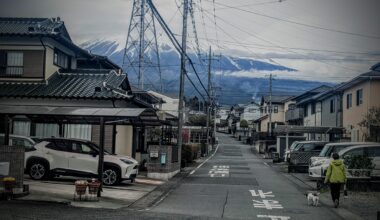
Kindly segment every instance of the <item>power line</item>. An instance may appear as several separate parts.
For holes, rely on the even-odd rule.
[[[285,48],[281,46],[270,41],[253,34],[231,23],[220,17],[218,17],[220,20],[234,28],[240,31],[250,35],[260,40],[268,43],[278,47],[290,53],[301,55],[305,57],[305,55],[291,50]],[[312,61],[323,63],[327,65],[333,66],[356,72],[361,70],[359,70],[348,68],[344,66],[336,65],[318,60],[313,59]],[[227,32],[226,32],[219,26],[218,26],[224,33],[230,36]],[[280,64],[278,65],[285,66],[281,64]],[[236,38],[235,41],[237,41]],[[271,61],[274,62],[276,61]]]
[[[248,13],[253,14],[264,17],[276,20],[283,22],[289,23],[293,24],[321,30],[338,33],[355,36],[368,38],[375,39],[380,39],[380,36],[366,35],[363,34],[350,32],[341,30],[324,27],[308,24],[290,20],[276,17],[269,15],[264,14],[257,12],[244,9],[236,7],[232,5],[228,5],[221,3],[215,3],[217,4],[234,9]],[[210,2],[214,0],[204,0]]]

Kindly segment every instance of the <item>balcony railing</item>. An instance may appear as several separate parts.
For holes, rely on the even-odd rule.
[[[285,116],[285,121],[289,121],[303,119],[304,115],[304,110],[301,108],[297,108],[290,110],[286,111]]]

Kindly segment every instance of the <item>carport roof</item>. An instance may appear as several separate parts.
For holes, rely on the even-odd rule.
[[[304,126],[286,125],[277,125],[277,127],[273,129],[275,133],[314,133],[319,134],[328,133],[339,134],[343,133],[344,128],[340,127],[323,127],[315,126],[317,127],[311,126]]]
[[[95,124],[99,123],[100,118],[104,117],[106,122],[114,124],[138,124],[138,123],[155,125],[160,123],[160,122],[154,109],[146,108],[101,108],[79,107],[67,107],[45,106],[36,106],[14,105],[0,105],[0,114],[7,115],[24,115],[36,122],[54,123],[58,122],[69,123],[76,123]]]

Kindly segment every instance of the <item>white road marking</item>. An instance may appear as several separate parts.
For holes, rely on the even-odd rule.
[[[272,220],[289,220],[290,218],[291,217],[285,216],[280,216],[264,215],[257,215],[258,218],[270,218]]]
[[[253,198],[254,197],[260,197],[264,199],[264,198],[271,197],[275,197],[272,192],[272,191],[264,193],[262,190],[258,190],[257,194],[255,190],[249,190]]]
[[[221,165],[219,166],[213,166],[213,167],[209,172],[210,177],[224,177],[229,176],[229,166]]]
[[[199,165],[193,170],[190,172],[190,175],[194,174],[196,170],[200,168],[205,163],[215,155],[218,150],[219,146],[218,144],[215,151],[209,158],[208,158],[203,162]]]
[[[278,201],[274,200],[261,200],[263,201],[251,200],[255,203],[253,204],[255,208],[264,208],[269,210],[276,209],[283,209],[283,207]]]
[[[263,162],[263,164],[269,167],[269,165],[265,162]]]

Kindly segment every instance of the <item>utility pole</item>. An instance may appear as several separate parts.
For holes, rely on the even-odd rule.
[[[269,91],[270,89],[269,94],[269,136],[272,136],[272,78],[273,80],[272,74],[270,74],[269,79]]]
[[[210,125],[209,123],[210,119],[211,101],[211,67],[211,46],[209,49],[208,70],[208,91],[209,97],[208,95],[207,112],[207,119],[206,123],[207,133],[207,143],[206,141],[207,150],[208,152],[209,143],[210,143],[209,139],[210,135],[209,136],[210,130]]]
[[[183,101],[184,97],[184,80],[186,72],[186,48],[187,38],[186,40],[187,34],[187,26],[188,4],[188,0],[184,0],[183,13],[183,21],[182,40],[181,61],[180,85],[179,94],[178,121],[178,140],[177,138],[178,146],[178,159],[180,166],[181,164],[181,160],[182,140],[182,132],[184,113],[184,105]]]
[[[214,106],[213,104],[214,108],[214,124],[213,137],[214,142],[216,138],[216,114],[217,110],[216,99],[216,91],[214,87],[213,94],[213,102]]]

